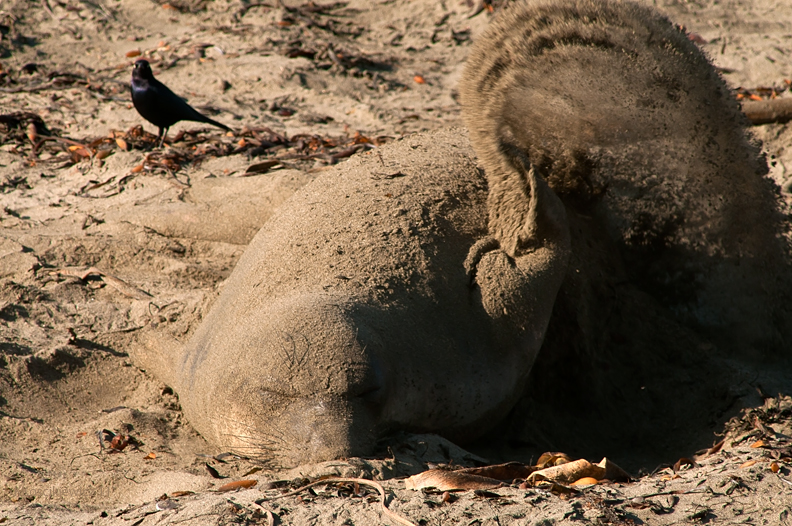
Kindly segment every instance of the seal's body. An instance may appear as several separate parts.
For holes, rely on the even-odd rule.
[[[326,171],[284,203],[250,243],[209,313],[184,349],[142,351],[137,358],[178,392],[186,416],[194,427],[212,443],[284,466],[371,453],[378,437],[392,430],[435,431],[457,441],[470,441],[504,416],[518,399],[542,341],[570,250],[563,205],[544,182],[532,176],[532,216],[525,219],[535,223],[533,252],[512,260],[499,250],[491,250],[477,260],[476,287],[464,266],[470,247],[486,234],[486,182],[475,164],[464,130],[456,129],[409,137]]]
[[[548,326],[542,357],[565,361],[559,366],[545,363],[529,386],[554,395],[555,411],[567,411],[566,395],[582,384],[593,388],[580,397],[606,414],[668,408],[643,421],[655,426],[709,418],[690,413],[699,381],[668,391],[650,381],[684,370],[706,342],[695,333],[701,326],[732,346],[778,346],[770,295],[785,260],[778,209],[756,148],[746,140],[740,111],[714,68],[680,30],[654,11],[626,1],[556,0],[508,6],[473,47],[461,86],[463,109],[485,176],[477,169],[463,131],[447,130],[410,137],[326,171],[283,205],[254,238],[204,321],[185,348],[168,354],[149,346],[137,358],[178,391],[187,419],[212,443],[266,459],[283,466],[371,452],[377,438],[394,429],[437,432],[453,440],[470,441],[502,418],[520,398]],[[596,382],[606,374],[615,375],[616,396]],[[533,427],[536,413],[522,412],[515,419]],[[609,439],[615,422],[604,424]],[[650,401],[635,393],[652,393]]]

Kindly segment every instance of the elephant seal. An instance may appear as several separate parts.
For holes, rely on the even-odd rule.
[[[403,139],[324,172],[283,204],[250,243],[207,316],[184,349],[175,344],[168,353],[142,350],[135,358],[178,392],[187,420],[211,443],[284,467],[371,452],[378,437],[395,430],[439,432],[451,440],[466,441],[476,437],[511,409],[522,389],[542,341],[570,251],[564,206],[536,173],[526,174],[531,193],[523,242],[532,246],[516,259],[494,249],[476,259],[476,288],[464,266],[470,247],[486,235],[486,181],[476,166],[463,129],[452,129]]]
[[[145,346],[136,359],[178,392],[187,419],[209,442],[282,467],[371,452],[377,438],[395,429],[438,433],[454,441],[469,442],[501,420],[517,404],[509,420],[536,427],[536,407],[525,409],[523,390],[543,401],[540,386],[557,397],[548,406],[561,413],[585,405],[586,392],[567,405],[576,382],[593,387],[587,398],[601,413],[646,417],[647,408],[663,407],[671,393],[678,401],[663,419],[642,418],[655,427],[679,422],[685,409],[697,407],[706,382],[687,381],[677,392],[645,381],[680,372],[701,355],[709,333],[731,347],[781,348],[773,291],[787,262],[779,210],[756,146],[746,139],[740,111],[715,69],[678,28],[652,10],[629,2],[565,0],[510,5],[473,47],[460,89],[465,118],[485,173],[477,168],[464,131],[454,129],[412,136],[328,170],[291,197],[259,231],[234,270],[210,312],[186,346],[172,345],[168,353]],[[721,369],[706,361],[693,364],[719,379]],[[634,392],[648,385],[649,401]],[[540,346],[544,350],[527,385]],[[602,428],[619,425],[612,417]]]

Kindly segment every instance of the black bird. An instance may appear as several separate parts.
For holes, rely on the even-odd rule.
[[[159,128],[158,138],[162,147],[168,128],[177,122],[184,120],[207,123],[229,131],[230,128],[201,114],[154,77],[148,61],[142,59],[135,62],[132,74],[131,91],[133,103],[136,109],[141,116]]]

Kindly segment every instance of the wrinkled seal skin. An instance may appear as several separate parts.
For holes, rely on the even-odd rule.
[[[434,431],[454,440],[471,440],[505,415],[518,398],[539,349],[566,266],[570,244],[563,205],[543,181],[532,173],[525,175],[532,188],[523,237],[533,248],[514,260],[501,250],[490,250],[477,260],[475,287],[464,266],[470,247],[485,234],[486,183],[473,161],[464,130],[458,129],[410,137],[327,171],[287,201],[253,239],[207,316],[183,352],[176,351],[173,363],[148,361],[148,367],[177,390],[186,416],[197,431],[214,444],[264,459],[279,467],[370,453],[378,437],[392,430]]]
[[[489,230],[510,254],[519,251],[519,232],[527,200],[519,197],[526,165],[543,170],[551,187],[561,196],[575,222],[584,216],[606,232],[623,259],[628,279],[656,298],[688,325],[699,327],[727,346],[777,350],[783,343],[776,319],[778,304],[768,292],[780,289],[787,257],[781,237],[784,219],[779,212],[777,192],[764,176],[768,169],[756,146],[746,139],[744,118],[732,93],[698,47],[666,18],[650,8],[631,2],[604,0],[549,0],[509,4],[473,45],[460,86],[460,97],[472,144],[486,170],[489,183]]]

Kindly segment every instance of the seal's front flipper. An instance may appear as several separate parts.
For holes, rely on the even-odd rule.
[[[482,257],[487,253],[500,248],[500,244],[496,238],[492,236],[488,236],[477,241],[470,249],[464,263],[464,267],[469,280],[469,286],[475,287],[476,271]]]
[[[177,392],[181,389],[178,373],[178,365],[184,354],[184,345],[165,330],[147,326],[136,334],[131,356],[136,366],[153,375],[162,382]]]
[[[530,168],[519,173],[525,185],[519,190],[522,195],[529,194],[522,202],[508,198],[504,192],[490,196],[489,206],[500,206],[501,210],[490,210],[490,229],[495,235],[481,240],[472,246],[465,262],[465,269],[480,289],[482,306],[493,321],[496,334],[507,334],[515,330],[524,332],[526,357],[532,360],[541,345],[557,293],[565,276],[570,252],[570,235],[564,206],[534,168]],[[499,239],[497,233],[510,232],[511,238]],[[513,223],[498,225],[497,221]]]

